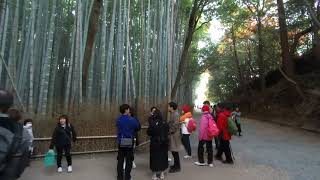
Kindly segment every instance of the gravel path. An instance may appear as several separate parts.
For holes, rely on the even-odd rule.
[[[187,180],[200,179],[207,180],[211,179],[242,180],[320,180],[320,135],[287,127],[251,120],[243,120],[244,137],[233,137],[232,146],[236,160],[236,164],[232,166],[222,164],[215,160],[215,168],[203,167],[197,167],[192,164],[197,159],[182,160],[182,173],[170,174],[165,179],[180,180]],[[27,169],[21,180],[54,180],[58,179],[71,180],[110,180],[115,179],[116,172],[116,153],[105,154],[82,156],[75,156],[73,166],[74,172],[71,174],[65,173],[57,174],[54,168],[45,169],[40,161],[36,161],[32,162],[31,168]],[[147,180],[151,179],[151,173],[148,167],[148,161],[149,157],[148,153],[142,154],[137,153],[136,158],[137,168],[133,170],[132,174],[134,180]],[[194,135],[193,142],[194,152],[196,152],[196,138]],[[182,151],[180,156],[185,155]]]

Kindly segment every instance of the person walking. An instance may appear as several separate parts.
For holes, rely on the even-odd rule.
[[[191,109],[190,106],[186,105],[185,104],[182,108],[183,113],[184,113],[180,118],[181,127],[182,139],[182,143],[187,153],[188,154],[183,157],[186,159],[192,158],[192,154],[190,142],[190,134],[191,134],[188,129],[188,124],[190,121],[192,117]]]
[[[169,141],[168,137],[169,129],[168,123],[164,121],[160,111],[157,108],[153,113],[148,119],[149,125],[147,132],[148,136],[150,136],[150,168],[153,173],[153,177],[152,178],[153,180],[157,180],[158,178],[163,179],[165,178],[164,171],[169,168],[168,167],[169,165],[167,160],[168,158],[168,151]]]
[[[135,135],[139,128],[139,124],[136,119],[132,118],[129,116],[130,112],[130,107],[128,104],[124,104],[120,106],[120,112],[121,114],[116,123],[117,131],[118,154],[117,173],[117,179],[120,180],[131,180],[131,174],[132,166],[134,158],[134,149],[133,151],[134,143],[134,139]],[[126,162],[125,169],[126,170],[123,170],[124,162]]]
[[[209,123],[215,123],[210,113],[210,107],[206,105],[205,104],[202,108],[202,112],[203,112],[200,122],[199,134],[198,139],[199,137],[198,154],[198,161],[194,164],[198,166],[203,166],[208,165],[211,167],[213,167],[213,153],[212,138],[214,137],[209,137]],[[208,154],[208,158],[207,163],[205,163],[204,158],[204,145],[206,145],[206,150]]]
[[[241,136],[242,136],[241,121],[240,122],[241,113],[239,107],[236,107],[235,111],[232,112],[232,116],[237,126],[238,131],[238,135]]]
[[[169,115],[168,126],[169,124],[169,138],[170,142],[169,145],[169,149],[171,152],[174,159],[174,165],[170,167],[169,173],[173,173],[180,172],[181,170],[180,159],[179,155],[179,151],[182,150],[182,145],[180,135],[180,130],[179,115],[177,111],[178,105],[174,102],[170,102],[168,107]]]
[[[77,136],[76,132],[73,126],[69,121],[69,119],[67,115],[62,115],[58,118],[58,122],[56,128],[55,128],[53,133],[52,138],[49,149],[50,152],[53,152],[53,148],[55,147],[57,152],[57,170],[58,174],[63,172],[62,165],[61,160],[62,162],[63,152],[64,152],[67,162],[67,172],[70,173],[73,171],[72,166],[72,157],[70,152],[72,146],[72,142],[76,142]]]
[[[220,136],[220,145],[218,149],[218,151],[215,157],[217,160],[221,160],[223,163],[228,164],[233,164],[232,154],[230,145],[231,135],[228,131],[228,119],[231,115],[231,109],[227,104],[223,112],[219,114],[218,121],[217,125],[221,133]],[[223,161],[222,156],[224,154],[225,154],[226,160]]]

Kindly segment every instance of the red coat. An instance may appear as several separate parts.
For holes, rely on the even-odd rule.
[[[225,111],[221,113],[220,113],[218,117],[217,124],[217,125],[223,136],[222,135],[223,139],[224,140],[231,140],[231,136],[228,131],[228,119],[231,115],[231,112],[229,111]]]

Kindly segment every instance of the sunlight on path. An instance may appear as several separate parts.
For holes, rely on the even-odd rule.
[[[200,76],[200,80],[199,85],[196,89],[195,92],[197,99],[196,97],[195,104],[197,106],[201,106],[203,102],[204,101],[205,101],[207,97],[206,98],[206,94],[208,87],[208,85],[210,74],[206,72],[204,73]]]

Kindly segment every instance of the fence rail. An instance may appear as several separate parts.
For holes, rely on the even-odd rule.
[[[116,144],[116,140],[114,140],[118,137],[115,135],[106,135],[104,136],[83,136],[77,137],[78,142],[84,141],[87,142],[93,142],[94,144],[98,141],[101,143],[102,140],[108,141],[108,139],[111,139],[115,142],[110,144]],[[117,149],[115,145],[111,145],[109,148],[103,149],[97,148],[97,150],[88,150],[72,152],[70,153],[74,155],[89,154],[102,153],[115,152],[118,150]],[[37,148],[37,146],[42,150],[40,154],[37,154],[31,157],[35,158],[39,158],[44,157],[45,153],[42,146],[49,143],[50,140],[51,142],[51,137],[43,137],[41,138],[34,138],[34,143]],[[146,145],[150,142],[146,136],[144,135],[139,137],[144,137],[146,138],[141,138],[142,142],[136,147],[139,148],[143,147]],[[143,125],[142,129],[145,130],[149,127]],[[88,148],[83,148],[86,149]]]

